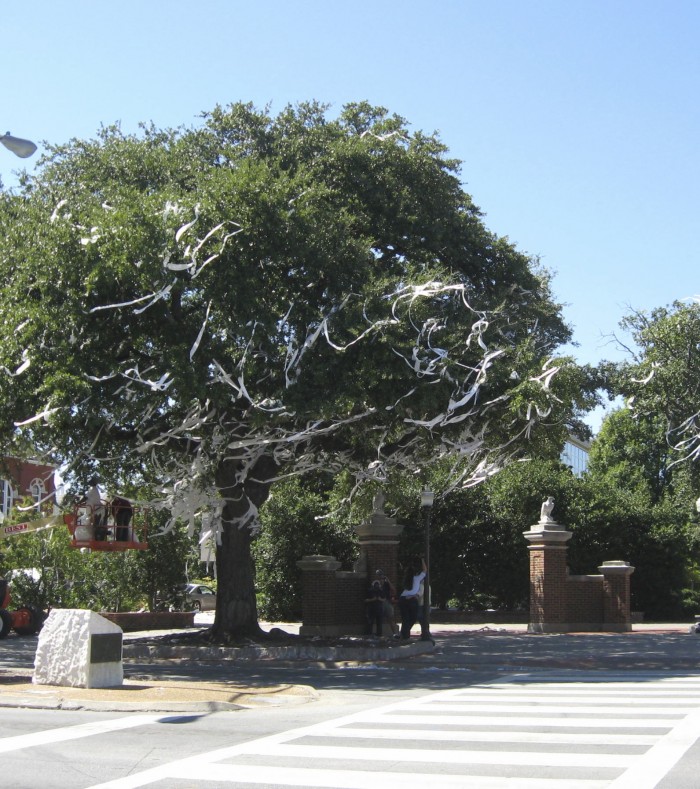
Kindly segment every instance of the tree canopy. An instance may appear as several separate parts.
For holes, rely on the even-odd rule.
[[[555,353],[570,337],[544,268],[484,226],[480,212],[460,184],[459,169],[436,136],[410,131],[404,119],[363,103],[348,105],[332,120],[325,106],[309,102],[272,116],[245,103],[213,109],[196,129],[161,130],[148,126],[135,136],[107,126],[93,140],[76,140],[50,148],[36,176],[26,178],[18,192],[0,195],[0,270],[4,284],[0,301],[0,399],[6,452],[26,441],[60,464],[80,486],[96,471],[111,483],[138,476],[157,481],[163,505],[193,527],[198,514],[207,513],[217,535],[218,605],[213,635],[221,639],[258,632],[250,538],[271,485],[288,474],[352,470],[359,484],[382,481],[395,468],[425,474],[431,465],[450,463],[449,489],[479,482],[527,446],[560,445],[590,397],[581,370]]]
[[[674,450],[676,462],[685,458],[697,460],[700,455],[700,304],[675,302],[671,306],[656,308],[651,313],[635,312],[627,316],[621,324],[632,336],[637,347],[632,353],[629,361],[609,369],[612,391],[625,397],[631,413],[637,421],[662,420],[668,446]]]

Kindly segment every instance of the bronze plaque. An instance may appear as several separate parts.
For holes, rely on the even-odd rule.
[[[90,638],[90,664],[101,663],[120,662],[122,659],[122,633],[108,633],[106,634],[92,634]]]

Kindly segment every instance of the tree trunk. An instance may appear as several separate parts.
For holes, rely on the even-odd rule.
[[[258,624],[255,581],[255,571],[250,549],[251,541],[251,531],[246,526],[240,527],[235,523],[224,523],[221,544],[216,550],[217,573],[217,605],[212,635],[217,640],[227,641],[258,636],[261,632]]]
[[[228,459],[221,464],[216,475],[217,486],[225,500],[222,516],[222,538],[216,552],[217,578],[217,604],[212,636],[215,641],[227,642],[262,636],[258,622],[255,581],[255,568],[251,553],[251,527],[255,526],[250,517],[250,504],[259,508],[268,497],[271,482],[277,471],[277,466],[271,458],[262,457],[248,471],[243,484],[235,482],[242,467],[233,459]]]

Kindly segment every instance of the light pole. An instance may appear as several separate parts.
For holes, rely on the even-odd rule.
[[[9,131],[4,135],[0,136],[0,143],[20,158],[28,158],[37,150],[37,146],[32,142],[28,140],[12,136]]]
[[[425,542],[424,551],[424,559],[426,567],[426,573],[424,582],[423,607],[421,622],[421,640],[434,642],[430,630],[430,524],[434,498],[433,492],[426,488],[421,494],[421,506],[424,524],[424,538]]]

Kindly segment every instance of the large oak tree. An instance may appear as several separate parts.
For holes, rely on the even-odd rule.
[[[671,306],[654,308],[651,312],[635,311],[624,318],[621,325],[634,341],[627,360],[616,365],[609,364],[604,368],[608,377],[608,386],[612,394],[623,396],[632,416],[640,423],[654,424],[663,429],[669,454],[664,475],[668,474],[668,467],[685,459],[697,460],[700,455],[700,303],[674,302]]]
[[[224,639],[258,633],[250,539],[273,482],[288,474],[353,470],[359,483],[381,481],[394,468],[423,473],[452,457],[451,486],[480,480],[536,440],[559,442],[575,417],[581,381],[572,363],[552,356],[571,336],[550,293],[548,274],[506,240],[490,233],[459,179],[459,167],[435,136],[410,131],[405,120],[365,104],[348,105],[332,120],[326,107],[311,103],[288,108],[275,117],[244,103],[213,110],[196,129],[164,130],[146,127],[137,136],[106,127],[96,137],[50,148],[36,176],[27,178],[16,193],[3,195],[0,206],[1,342],[0,412],[6,419],[5,450],[18,440],[28,441],[68,467],[67,475],[82,485],[94,469],[111,482],[138,475],[157,480],[172,516],[194,523],[196,515],[207,514],[217,534],[218,602],[213,637]]]

